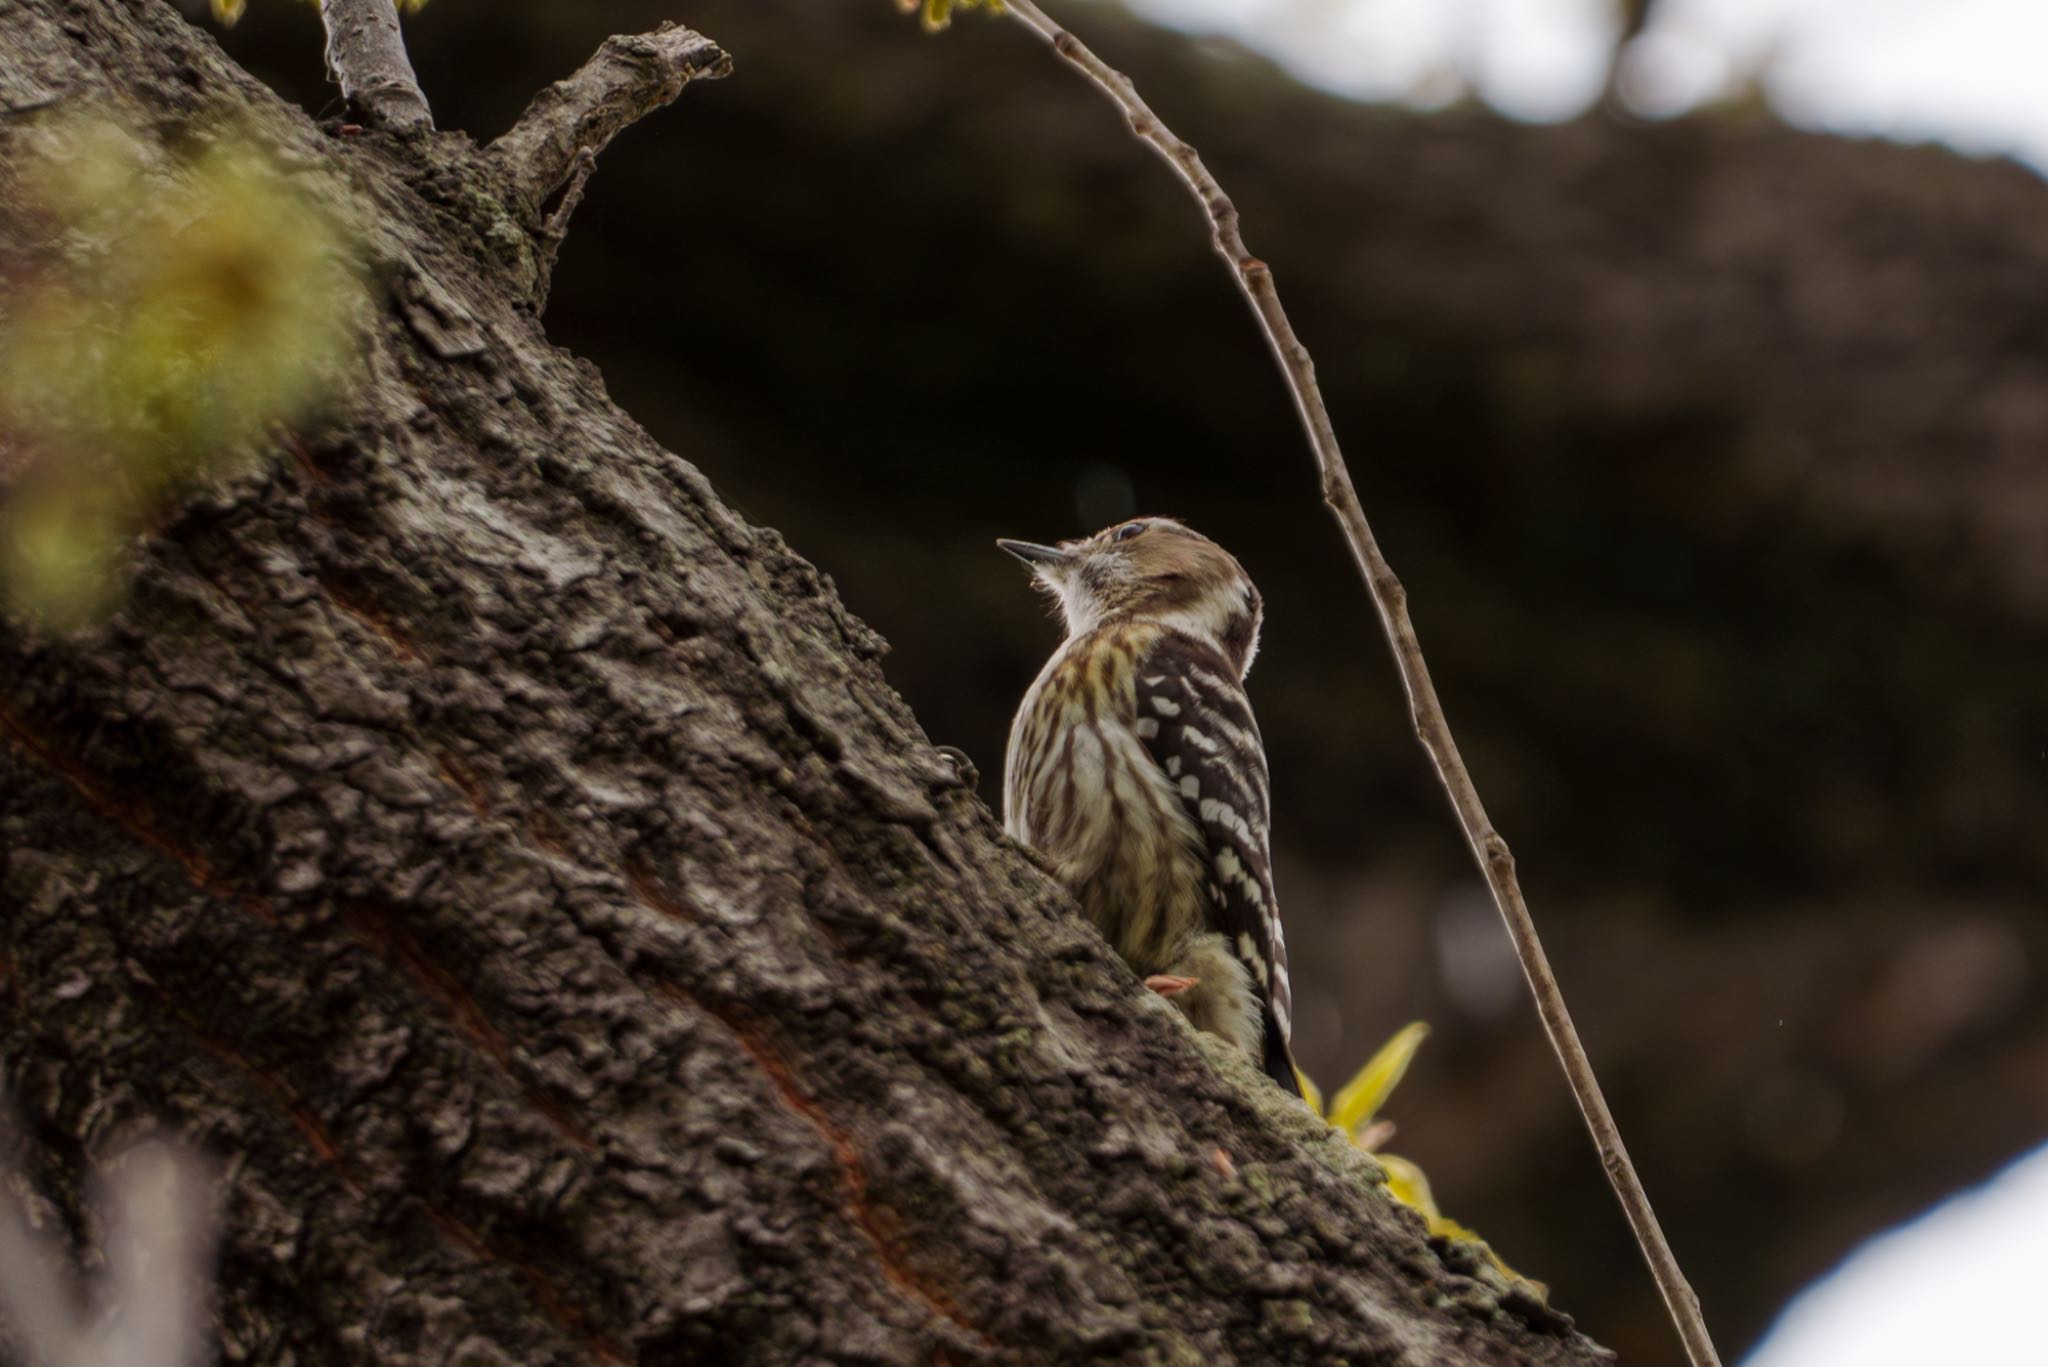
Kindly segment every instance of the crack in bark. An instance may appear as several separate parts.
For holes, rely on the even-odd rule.
[[[630,867],[628,873],[629,882],[639,900],[650,909],[674,921],[695,924],[699,918],[664,891],[650,875],[636,867]]]
[[[354,1194],[364,1196],[368,1191],[354,1166],[347,1160],[321,1120],[281,1076],[253,1060],[213,1032],[187,1010],[161,985],[152,981],[147,985],[168,1014],[208,1053],[254,1081],[262,1092],[268,1094],[321,1162]]]
[[[473,813],[479,821],[489,820],[491,810],[484,790],[472,772],[451,754],[443,752],[437,755],[437,765],[444,779],[464,797]]]
[[[305,441],[298,433],[286,429],[278,432],[278,439],[306,479],[309,486],[316,487],[331,485],[334,481],[334,477],[321,468]],[[323,516],[309,504],[308,512],[317,517]]]
[[[988,1332],[973,1322],[945,1290],[910,1265],[900,1248],[899,1232],[891,1228],[894,1218],[868,1195],[867,1168],[850,1134],[805,1094],[789,1064],[767,1041],[761,1032],[744,1024],[734,1012],[715,1008],[676,984],[664,981],[651,984],[655,992],[675,1004],[718,1021],[771,1084],[780,1104],[812,1129],[830,1152],[839,1171],[843,1208],[848,1221],[865,1239],[885,1280],[930,1315],[972,1335],[982,1347],[998,1347]]]
[[[360,902],[339,905],[340,917],[381,960],[401,970],[424,993],[445,1009],[460,1034],[493,1060],[519,1090],[525,1101],[567,1141],[586,1151],[595,1151],[598,1145],[589,1131],[563,1108],[518,1074],[508,1043],[477,1001],[463,989],[459,979],[388,913]]]
[[[420,653],[408,635],[372,606],[364,595],[348,587],[331,573],[319,573],[316,578],[322,590],[335,606],[354,620],[407,664],[418,664],[421,659]]]
[[[463,1222],[426,1199],[415,1196],[414,1201],[449,1241],[475,1258],[508,1268],[525,1284],[534,1301],[559,1325],[581,1339],[595,1356],[606,1362],[625,1362],[625,1355],[609,1337],[591,1327],[589,1314],[571,1303],[538,1267],[493,1245]]]
[[[267,900],[241,891],[232,883],[217,877],[207,856],[172,837],[143,802],[123,796],[112,782],[37,735],[24,717],[0,702],[0,730],[30,762],[59,778],[74,790],[89,809],[121,831],[126,836],[177,865],[191,886],[218,900],[238,905],[246,914],[274,926],[279,920]]]
[[[996,1347],[995,1341],[962,1312],[949,1294],[910,1264],[901,1248],[892,1213],[869,1197],[867,1169],[850,1134],[804,1093],[791,1068],[759,1032],[745,1028],[727,1014],[711,1012],[731,1030],[736,1041],[772,1083],[783,1106],[811,1126],[830,1149],[839,1168],[848,1216],[870,1244],[879,1266],[889,1282],[932,1314],[970,1333],[985,1347]],[[683,996],[684,1000],[701,1008],[703,1004]]]
[[[400,969],[447,1011],[459,1033],[494,1060],[519,1089],[529,1105],[564,1139],[587,1152],[598,1148],[590,1131],[558,1104],[516,1074],[507,1042],[456,977],[389,916],[363,904],[346,904],[339,908],[342,918],[383,961]],[[195,888],[218,900],[232,902],[268,925],[280,924],[275,911],[265,900],[239,892],[230,884],[213,876],[207,856],[172,840],[141,806],[121,800],[105,780],[34,736],[19,714],[0,706],[0,730],[41,767],[65,780],[91,809],[136,840],[177,863]],[[166,998],[166,1004],[196,1038],[221,1057],[243,1066],[289,1102],[290,1094],[280,1079],[258,1067],[201,1027]],[[338,1156],[331,1140],[303,1108],[291,1102],[287,1109],[318,1152],[332,1162]],[[485,815],[480,799],[471,797],[479,818]],[[474,784],[457,786],[468,795]]]
[[[212,1032],[174,1000],[160,985],[151,984],[155,996],[182,1028],[210,1054],[254,1081],[260,1090],[270,1095],[316,1156],[354,1196],[368,1199],[372,1195],[357,1166],[349,1160],[325,1125],[282,1076],[249,1057]],[[590,1326],[590,1315],[572,1304],[539,1268],[521,1256],[506,1251],[415,1188],[406,1190],[404,1204],[416,1206],[444,1237],[471,1257],[509,1268],[527,1288],[535,1303],[564,1328],[583,1340],[595,1355],[608,1362],[624,1361],[624,1356],[611,1340]]]
[[[121,829],[124,833],[180,866],[193,887],[213,892],[214,884],[211,867],[204,857],[170,837],[142,804],[124,798],[105,780],[37,735],[20,714],[0,703],[0,729],[33,763],[66,781],[94,812]]]

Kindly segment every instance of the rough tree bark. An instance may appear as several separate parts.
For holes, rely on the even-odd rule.
[[[0,916],[7,1020],[0,1069],[24,1121],[14,1155],[43,1214],[85,1241],[82,1188],[94,1157],[141,1128],[180,1133],[226,1162],[216,1330],[232,1362],[1330,1361],[1413,1364],[1599,1361],[1602,1351],[1460,1249],[1435,1244],[1377,1188],[1375,1168],[1140,989],[935,750],[876,669],[883,646],[774,533],[745,525],[685,460],[660,449],[607,399],[596,373],[549,346],[533,315],[564,209],[589,168],[545,138],[553,170],[451,134],[322,131],[272,97],[160,0],[17,0],[0,8],[1,172],[31,108],[105,102],[169,144],[240,112],[370,241],[382,307],[345,414],[284,442],[275,463],[186,505],[139,549],[130,599],[105,627],[66,641],[0,622]],[[18,246],[35,231],[12,200],[0,204],[0,242]]]

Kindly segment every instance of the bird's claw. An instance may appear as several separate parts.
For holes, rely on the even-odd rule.
[[[934,746],[937,755],[952,769],[951,777],[958,786],[971,790],[975,789],[979,782],[978,769],[963,749],[951,745]]]
[[[1170,998],[1197,986],[1200,980],[1198,978],[1168,974],[1154,974],[1146,977],[1144,981],[1146,987],[1164,997]]]

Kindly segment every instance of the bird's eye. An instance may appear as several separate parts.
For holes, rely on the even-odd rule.
[[[1146,524],[1142,522],[1134,522],[1119,528],[1115,533],[1112,539],[1116,542],[1128,541],[1141,533],[1146,529]]]

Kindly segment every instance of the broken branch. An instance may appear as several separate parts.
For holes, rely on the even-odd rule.
[[[675,99],[692,80],[721,78],[732,71],[731,58],[713,41],[683,26],[666,24],[651,33],[609,37],[579,70],[538,93],[513,127],[487,149],[505,168],[534,223],[558,235],[595,157],[624,129]]]
[[[369,121],[396,130],[432,129],[432,114],[406,51],[394,0],[320,0],[320,11],[327,35],[326,60],[331,77],[340,84],[345,99]]]

